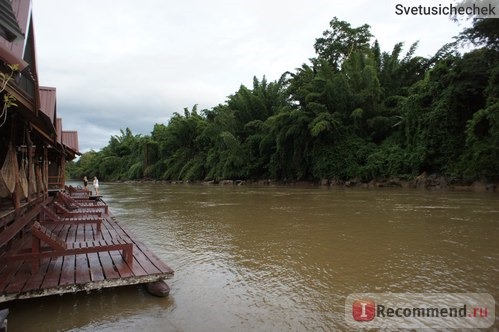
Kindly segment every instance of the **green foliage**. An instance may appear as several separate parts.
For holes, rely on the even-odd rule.
[[[482,46],[460,56],[452,44],[447,44],[430,59],[414,56],[417,44],[412,44],[404,55],[403,43],[396,44],[390,52],[382,52],[378,41],[370,44],[372,36],[368,24],[355,28],[348,23],[334,18],[329,27],[315,43],[316,57],[293,72],[286,72],[277,82],[254,78],[252,87],[242,86],[222,104],[198,112],[197,106],[174,114],[167,124],[155,124],[150,136],[133,135],[130,129],[121,130],[120,135],[111,137],[108,145],[99,152],[91,151],[82,155],[78,162],[67,166],[72,177],[97,176],[104,180],[118,180],[147,178],[173,180],[204,180],[273,178],[283,180],[315,180],[325,178],[343,180],[357,178],[363,181],[393,177],[410,178],[424,171],[441,173],[455,180],[472,181],[476,179],[499,180],[499,51],[497,47],[497,23],[489,20],[476,20],[473,27],[464,31],[458,39]]]
[[[338,68],[344,60],[349,57],[351,53],[369,47],[369,42],[372,36],[369,30],[371,28],[366,24],[356,28],[352,28],[350,24],[344,21],[340,21],[335,17],[330,22],[330,26],[331,30],[324,31],[322,37],[316,39],[314,47],[319,58],[325,59]]]
[[[353,178],[365,178],[363,169],[368,155],[373,146],[373,143],[367,143],[361,138],[353,134],[349,134],[344,136],[333,145],[321,145],[315,146],[312,152],[313,178],[320,179],[326,178],[330,179],[345,180]]]
[[[493,49],[499,52],[499,23],[495,18],[476,19],[475,17],[473,26],[469,28],[464,30],[459,36],[458,41],[466,43],[471,43],[475,45],[482,46]]]
[[[386,141],[381,145],[373,148],[368,157],[363,173],[367,179],[386,179],[395,176],[403,178],[408,178],[417,175],[417,163],[414,165],[409,152],[395,143]]]

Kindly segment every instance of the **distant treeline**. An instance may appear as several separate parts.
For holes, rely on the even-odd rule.
[[[416,42],[403,54],[403,43],[396,44],[391,52],[382,52],[378,43],[374,41],[368,25],[353,28],[349,23],[334,18],[329,27],[314,43],[316,56],[292,72],[285,72],[277,82],[254,78],[252,87],[241,86],[224,104],[200,111],[195,107],[173,115],[168,124],[156,124],[149,136],[133,135],[130,129],[121,130],[121,135],[111,137],[108,145],[101,150],[84,153],[78,161],[69,165],[69,175],[74,178],[97,175],[102,180],[129,180],[146,178],[169,180],[270,179],[281,180],[358,179],[362,181],[391,178],[409,179],[425,171],[446,176],[450,181],[463,182],[477,180],[498,181],[499,174],[499,19],[477,19],[451,43],[444,46],[431,58],[415,56]],[[462,55],[457,51],[464,42],[474,49]]]

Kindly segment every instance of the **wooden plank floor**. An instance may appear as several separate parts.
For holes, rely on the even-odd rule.
[[[136,238],[111,214],[103,215],[102,231],[98,233],[96,224],[67,224],[61,225],[56,223],[44,225],[68,243],[120,239],[133,243],[133,264],[127,264],[120,251],[109,251],[41,259],[40,268],[32,274],[30,261],[17,261],[7,262],[0,257],[0,303],[17,299],[23,299],[97,289],[152,282],[172,277],[174,272],[141,242]],[[26,236],[24,240],[19,242],[15,250],[31,248],[31,236]]]

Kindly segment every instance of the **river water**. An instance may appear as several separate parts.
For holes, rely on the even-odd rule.
[[[344,301],[349,294],[366,292],[463,293],[488,293],[499,300],[499,194],[405,190],[330,189],[315,187],[277,187],[170,185],[149,183],[123,184],[101,183],[101,192],[117,218],[169,265],[175,270],[175,277],[167,281],[172,289],[169,298],[157,298],[147,294],[141,286],[135,286],[22,301],[10,304],[9,331],[187,331],[321,331],[350,330],[344,319]]]

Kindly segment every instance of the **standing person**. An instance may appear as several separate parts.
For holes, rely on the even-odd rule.
[[[84,176],[83,181],[84,187],[83,187],[85,191],[88,191],[88,186],[87,188],[88,184],[88,180],[86,176]]]
[[[99,182],[97,178],[97,177],[94,176],[93,181],[93,185],[95,189],[97,197],[99,194]]]

